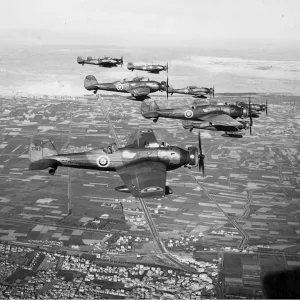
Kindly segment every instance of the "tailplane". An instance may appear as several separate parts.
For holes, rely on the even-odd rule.
[[[59,155],[55,147],[51,141],[50,140],[34,139],[33,139],[30,144],[29,149],[29,158],[31,162],[30,167],[29,165],[29,170],[38,170],[45,169],[49,167],[52,167],[57,164],[57,161],[53,158],[52,160],[51,156]]]

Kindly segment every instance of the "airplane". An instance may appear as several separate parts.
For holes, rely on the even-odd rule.
[[[84,87],[89,91],[93,90],[93,93],[96,94],[98,90],[103,90],[116,92],[129,93],[132,95],[126,98],[132,100],[141,101],[150,98],[148,94],[160,91],[167,91],[167,82],[164,81],[160,82],[150,80],[146,77],[136,77],[131,80],[125,79],[121,81],[117,81],[110,83],[99,83],[93,75],[87,75],[84,81]]]
[[[252,103],[251,104],[251,112],[253,116],[258,116],[261,112],[265,112],[267,116],[268,114],[268,104],[266,99],[266,104]],[[235,105],[247,107],[249,106],[249,104],[241,101],[237,101]],[[250,99],[249,102],[250,104]]]
[[[159,143],[152,129],[146,129],[133,132],[129,137],[125,146],[118,148],[115,142],[106,147],[91,150],[87,152],[63,154],[59,154],[52,142],[49,140],[43,140],[37,137],[32,139],[29,149],[29,158],[31,162],[29,166],[29,170],[40,170],[49,169],[49,174],[54,175],[58,167],[65,167],[103,171],[112,171],[118,173],[125,185],[120,186],[115,188],[116,191],[131,193],[134,197],[143,197],[162,196],[173,193],[172,188],[166,185],[166,172],[183,166],[189,168],[199,166],[199,173],[201,170],[204,177],[204,156],[201,143],[200,134],[198,134],[198,147],[190,147],[186,150],[175,146],[170,146],[163,142]]]
[[[86,57],[88,58],[86,60],[83,56],[79,56],[77,59],[78,64],[81,64],[83,67],[85,63],[86,64],[98,65],[100,67],[105,67],[109,68],[116,67],[119,65],[123,66],[123,55],[119,60],[118,58],[106,57],[106,56],[103,58],[94,59],[90,56]]]
[[[156,102],[157,101],[151,101],[148,105],[144,100],[141,106],[141,112],[144,117],[153,119],[154,124],[160,118],[168,118],[184,120],[183,127],[191,131],[195,128],[210,130],[224,131],[227,135],[228,132],[239,132],[243,129],[250,129],[250,134],[252,134],[252,118],[250,113],[249,115],[249,108],[245,107],[240,107],[236,105],[209,105],[187,106],[183,106],[169,109],[160,109]],[[237,117],[244,118],[250,117],[250,122],[241,120],[236,120]]]
[[[172,95],[174,94],[172,93],[184,94],[193,95],[194,98],[207,98],[206,94],[212,95],[214,98],[215,91],[214,87],[212,88],[201,87],[193,86],[188,86],[184,88],[176,89],[175,89],[171,86],[169,86],[168,92]]]
[[[135,65],[131,62],[129,62],[127,66],[128,69],[132,71],[135,70],[148,71],[146,72],[152,73],[159,74],[160,71],[167,71],[168,69],[168,64],[165,66],[158,64],[151,64],[139,65]]]

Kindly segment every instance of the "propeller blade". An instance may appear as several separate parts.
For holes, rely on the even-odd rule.
[[[215,91],[214,86],[213,84],[212,95],[213,93],[213,99],[215,96]]]
[[[205,175],[204,160],[205,156],[202,151],[202,147],[200,131],[199,129],[198,136],[198,141],[199,153],[198,158],[199,156],[199,173],[202,169],[202,174],[204,178]]]
[[[167,81],[166,85],[167,99],[168,101],[169,87],[168,74],[168,61],[167,63]]]
[[[265,105],[266,116],[268,116],[268,103],[266,99],[266,107]]]
[[[253,121],[252,116],[251,105],[251,101],[249,96],[249,104],[248,108],[249,106],[249,111],[250,125],[250,135],[252,135],[252,129]]]
[[[204,159],[200,161],[201,165],[201,167],[200,167],[202,170],[202,176],[205,177],[205,169],[204,165],[205,167],[204,163]]]

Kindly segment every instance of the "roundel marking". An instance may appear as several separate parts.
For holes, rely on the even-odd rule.
[[[189,91],[188,89],[185,89],[184,92],[185,93],[187,94]]]
[[[184,112],[186,118],[192,118],[193,116],[193,112],[190,110],[186,110],[185,113]]]
[[[100,168],[103,167],[108,167],[110,163],[110,160],[108,156],[104,155],[100,155],[97,159],[97,164]]]
[[[141,190],[141,193],[148,193],[162,191],[164,190],[160,187],[152,186],[151,187],[143,188],[145,189]]]
[[[119,84],[117,86],[117,90],[122,90],[123,89],[123,85]]]

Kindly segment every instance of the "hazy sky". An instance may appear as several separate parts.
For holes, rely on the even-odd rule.
[[[198,43],[200,38],[263,39],[279,39],[300,40],[300,0],[175,0],[109,0],[53,0],[49,1],[39,0],[1,0],[0,23],[1,38],[5,37],[5,32],[18,32],[14,29],[28,29],[32,34],[20,36],[16,33],[16,39],[38,39],[42,42],[61,42],[62,38],[65,43],[73,43],[86,34],[88,43],[98,43],[99,37],[106,42],[124,41],[135,44],[144,43],[149,44],[159,41],[175,41],[179,44],[185,41]]]

